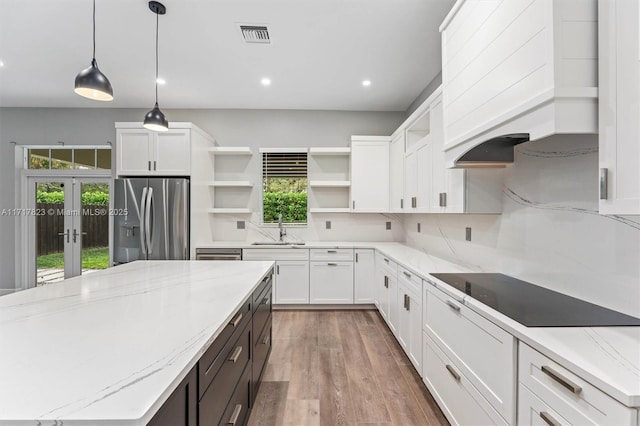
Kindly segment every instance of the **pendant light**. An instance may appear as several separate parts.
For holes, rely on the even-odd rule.
[[[151,11],[156,14],[156,60],[155,103],[154,108],[145,115],[143,127],[155,131],[168,131],[168,120],[159,108],[158,103],[158,29],[159,15],[163,15],[166,13],[166,9],[164,5],[156,1],[150,1],[148,4]]]
[[[79,95],[91,99],[101,101],[109,101],[113,100],[113,89],[107,77],[99,70],[95,57],[95,21],[95,0],[93,0],[93,57],[90,66],[78,73],[75,79],[75,87],[74,91]]]

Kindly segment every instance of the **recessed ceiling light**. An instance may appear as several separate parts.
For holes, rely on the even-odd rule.
[[[363,80],[362,83],[363,86],[367,87],[371,85],[371,81],[369,80]]]
[[[262,78],[261,80],[261,84],[264,86],[269,86],[271,84],[271,80],[268,78]]]
[[[4,62],[0,60],[0,68],[4,67]]]
[[[161,85],[165,85],[166,84],[166,80],[163,80],[165,79],[159,77],[156,81],[157,81],[157,83]]]

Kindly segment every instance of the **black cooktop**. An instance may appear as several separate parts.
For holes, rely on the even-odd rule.
[[[432,276],[440,280],[516,321],[528,327],[583,327],[606,326],[640,326],[640,319],[581,300],[502,274],[492,273],[433,273]]]

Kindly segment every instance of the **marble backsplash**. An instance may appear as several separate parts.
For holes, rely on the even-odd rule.
[[[596,137],[557,136],[546,140],[530,142],[516,146],[515,163],[506,170],[503,192],[503,215],[407,215],[404,219],[405,241],[409,245],[482,271],[503,273],[635,316],[640,316],[640,216],[606,216],[598,214],[598,146]],[[472,228],[472,241],[465,241],[465,227]]]

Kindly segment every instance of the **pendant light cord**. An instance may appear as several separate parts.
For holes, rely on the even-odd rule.
[[[158,39],[159,31],[158,33],[159,19],[159,13],[156,12],[156,70],[155,91],[155,96],[156,106],[158,102]]]
[[[95,60],[96,40],[96,15],[95,4],[95,0],[93,0],[93,59]]]

